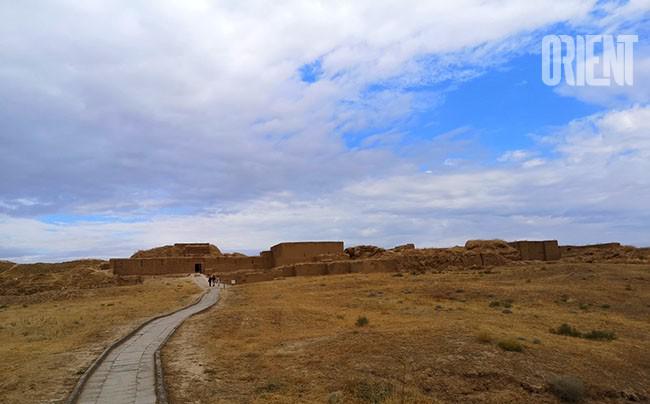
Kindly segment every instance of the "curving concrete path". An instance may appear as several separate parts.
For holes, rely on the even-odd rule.
[[[112,404],[140,403],[156,404],[156,398],[154,355],[172,333],[184,320],[192,315],[208,308],[217,302],[219,294],[219,288],[213,287],[196,304],[164,317],[159,318],[147,324],[133,335],[116,346],[100,363],[82,386],[77,403],[101,403]],[[195,281],[203,288],[208,289],[207,279],[203,276],[194,276]]]

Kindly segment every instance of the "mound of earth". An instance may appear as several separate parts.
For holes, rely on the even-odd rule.
[[[415,245],[412,243],[407,243],[407,244],[396,246],[393,248],[389,250],[391,251],[398,252],[408,250],[413,250],[415,249]]]
[[[8,261],[0,260],[0,271],[3,271],[11,268],[16,265],[15,264],[15,263]]]
[[[621,245],[620,243],[608,243],[604,244],[599,244],[580,246],[560,246],[562,256],[562,260],[572,262],[583,262],[587,263],[600,262],[625,263],[645,263],[650,262],[650,248],[638,248],[630,246]]]
[[[497,239],[492,240],[470,240],[466,242],[465,249],[469,251],[475,251],[481,253],[494,253],[510,259],[517,259],[520,255],[517,249],[511,246],[505,241]]]
[[[76,289],[90,289],[139,282],[136,278],[128,280],[114,276],[109,272],[100,269],[107,263],[102,260],[79,260],[61,263],[49,263],[19,264],[0,272],[0,297],[33,295],[38,293],[55,291],[59,294]]]
[[[376,257],[382,255],[386,250],[382,248],[376,246],[368,245],[360,245],[358,246],[350,247],[345,249],[344,252],[352,259],[360,259],[365,258]]]
[[[164,258],[183,257],[187,256],[185,247],[182,245],[166,245],[164,246],[158,247],[147,250],[140,250],[133,254],[130,258]],[[209,253],[202,256],[215,257],[220,257],[224,255],[220,251],[215,245],[209,244]]]

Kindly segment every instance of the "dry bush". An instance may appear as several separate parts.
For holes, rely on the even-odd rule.
[[[522,352],[524,348],[522,344],[515,340],[511,339],[505,339],[507,340],[502,340],[497,343],[497,346],[506,351],[515,352]]]
[[[569,402],[579,402],[583,400],[585,392],[582,380],[576,377],[567,375],[559,375],[552,378],[549,383],[551,391],[561,400]]]
[[[576,328],[564,323],[556,329],[552,329],[551,332],[555,334],[587,339],[594,340],[610,341],[616,339],[616,335],[613,331],[597,330],[593,330],[588,333],[584,333],[577,330]]]
[[[359,327],[363,327],[369,324],[369,321],[367,317],[365,316],[359,316],[355,324]]]
[[[365,379],[363,380],[357,380],[349,382],[346,386],[345,390],[353,397],[365,403],[371,403],[376,404],[381,403],[393,396],[395,389],[391,383],[385,382],[379,382]]]

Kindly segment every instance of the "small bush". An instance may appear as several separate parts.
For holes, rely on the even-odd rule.
[[[616,339],[615,333],[614,332],[598,330],[592,330],[591,332],[584,334],[583,333],[583,338],[594,340],[608,340],[610,341]]]
[[[552,378],[549,384],[552,392],[561,400],[571,402],[580,402],[584,397],[584,384],[579,378],[572,376],[563,375],[559,376],[556,376]]]
[[[369,321],[367,317],[365,316],[359,316],[355,324],[359,327],[363,327],[369,324]]]
[[[502,304],[498,301],[493,301],[489,303],[489,307],[498,307]]]
[[[363,380],[350,382],[346,387],[346,389],[349,393],[360,401],[370,403],[377,404],[386,400],[392,396],[394,391],[394,387],[392,384],[384,382],[378,382]]]
[[[328,396],[328,401],[327,399],[328,404],[336,404],[341,403],[343,399],[341,398],[343,397],[342,392],[338,391],[337,391],[330,393]]]
[[[517,341],[515,340],[510,339],[506,340],[498,341],[497,346],[499,347],[505,351],[518,352],[522,352],[523,350],[523,345]]]
[[[279,381],[274,379],[263,385],[257,388],[256,391],[258,394],[271,393],[276,392],[282,389],[284,384]]]
[[[554,330],[550,331],[556,334],[568,336],[577,337],[581,337],[582,335],[578,330],[566,323],[563,323],[561,326]]]
[[[551,329],[551,332],[556,334],[593,340],[601,340],[610,341],[616,339],[615,333],[611,331],[593,330],[588,333],[583,333],[579,331],[575,328],[565,323],[556,329]]]

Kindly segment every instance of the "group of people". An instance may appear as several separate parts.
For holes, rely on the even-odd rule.
[[[218,286],[220,283],[220,279],[214,275],[210,275],[208,278],[208,282],[210,287],[214,286]]]

